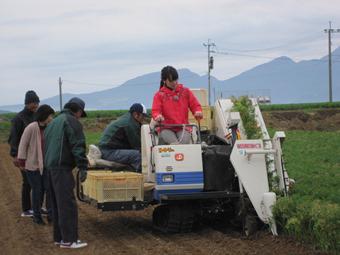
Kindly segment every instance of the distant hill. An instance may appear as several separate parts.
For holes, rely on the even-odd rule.
[[[320,59],[296,62],[287,57],[280,57],[269,62],[255,67],[237,76],[222,82],[222,86],[218,86],[218,90],[226,91],[223,96],[228,94],[228,90],[255,91],[258,89],[265,89],[269,90],[273,103],[294,103],[319,102],[328,101],[328,57],[324,57]],[[340,47],[333,52],[333,101],[340,100]]]
[[[214,88],[216,97],[221,95],[225,97],[233,95],[238,96],[243,94],[247,94],[271,96],[272,103],[292,103],[315,102],[322,102],[328,100],[328,67],[327,56],[319,59],[296,62],[287,57],[279,57],[267,63],[257,66],[234,77],[223,81],[219,80],[212,76],[211,79],[212,88]],[[80,96],[86,103],[86,108],[102,110],[107,109],[127,109],[133,102],[142,102],[149,108],[151,107],[153,95],[159,88],[160,72],[154,72],[131,79],[119,86],[114,88],[96,92],[84,94],[63,94],[63,102],[74,96]],[[190,88],[207,88],[207,75],[201,76],[187,69],[180,69],[179,74],[181,83]],[[340,47],[333,52],[334,57],[333,66],[333,101],[340,100]],[[55,109],[59,109],[59,96],[55,96],[50,98],[45,99],[40,102],[52,105]],[[8,105],[6,106],[0,106],[0,110],[11,111],[17,111],[21,109],[23,105]],[[211,97],[213,102],[214,93],[212,89]]]

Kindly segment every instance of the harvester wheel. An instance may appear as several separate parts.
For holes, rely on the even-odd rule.
[[[244,233],[246,236],[250,236],[254,234],[255,234],[258,229],[258,223],[257,216],[249,215],[249,214],[245,216],[244,221]]]
[[[169,210],[168,205],[160,205],[155,208],[153,212],[153,227],[158,230],[165,233],[168,225],[169,215]]]
[[[193,212],[192,207],[185,205],[179,206],[181,205],[160,205],[154,209],[153,216],[153,222],[154,228],[164,233],[173,233],[188,232],[192,231],[193,226],[194,222],[194,216]]]

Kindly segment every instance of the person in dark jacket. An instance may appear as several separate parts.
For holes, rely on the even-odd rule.
[[[61,112],[47,127],[44,132],[45,142],[45,149],[44,166],[47,170],[50,182],[50,190],[53,221],[53,236],[55,244],[60,246],[60,248],[81,248],[87,246],[87,243],[78,240],[78,211],[74,192],[75,182],[72,171],[77,165],[80,172],[80,179],[83,183],[86,179],[88,163],[86,155],[86,145],[82,125],[78,120],[82,117],[86,117],[85,104],[80,98],[74,97],[68,101]]]
[[[141,125],[147,115],[146,109],[144,105],[139,103],[134,103],[130,108],[129,112],[125,114],[116,120],[111,122],[106,128],[100,140],[99,144],[99,148],[102,153],[102,158],[109,161],[113,161],[124,164],[131,165],[136,172],[141,172]]]
[[[25,105],[24,109],[17,114],[12,121],[11,129],[10,134],[8,141],[10,148],[10,154],[13,159],[14,165],[19,168],[22,176],[22,210],[21,217],[33,217],[33,212],[31,206],[31,188],[28,181],[27,176],[25,171],[20,169],[20,165],[17,157],[20,140],[25,128],[32,122],[34,121],[34,114],[39,106],[40,100],[36,93],[32,90],[26,92],[25,97]]]

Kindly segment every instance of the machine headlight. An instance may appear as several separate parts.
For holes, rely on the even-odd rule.
[[[171,174],[166,174],[162,176],[162,182],[168,182],[166,183],[174,182],[174,176]]]

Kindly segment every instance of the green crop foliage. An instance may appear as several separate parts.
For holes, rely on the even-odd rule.
[[[102,134],[102,132],[94,132],[86,131],[85,134],[87,147],[91,144],[98,145],[100,138]]]
[[[234,110],[239,112],[241,117],[243,126],[248,139],[259,139],[263,136],[260,129],[257,125],[257,123],[255,119],[254,109],[250,100],[245,96],[243,96],[239,98],[238,99],[234,98],[232,100],[234,104],[233,108]]]
[[[315,109],[334,108],[340,108],[340,102],[334,102],[330,103],[328,102],[323,102],[321,103],[314,103],[294,104],[278,104],[260,105],[260,107],[261,111],[265,111],[282,110],[306,110]]]
[[[279,227],[283,232],[300,240],[313,244],[316,248],[337,253],[340,251],[340,145],[340,132],[298,131],[288,131],[286,139],[284,143],[284,156],[290,179],[293,178],[296,182],[291,192],[290,197],[280,198],[274,208],[274,214]]]
[[[87,118],[110,118],[115,119],[119,117],[125,113],[129,111],[127,110],[104,110],[100,111],[86,111],[87,113]]]
[[[9,121],[0,121],[0,142],[6,142],[8,138],[11,124],[10,123]]]

